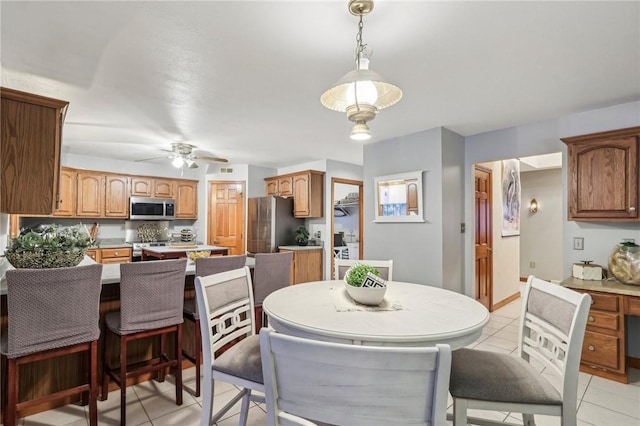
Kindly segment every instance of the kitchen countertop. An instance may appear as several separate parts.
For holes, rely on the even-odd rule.
[[[99,239],[97,244],[89,247],[90,250],[102,249],[125,248],[130,248],[133,246],[129,243],[127,243],[121,239]]]
[[[311,245],[303,246],[293,245],[290,245],[286,246],[279,246],[278,249],[281,250],[288,250],[292,251],[301,250],[319,250],[323,249],[323,246],[309,246]]]
[[[102,277],[102,285],[114,284],[120,282],[120,264],[103,264]],[[0,295],[7,295],[7,285],[5,277],[6,271],[14,268],[7,260],[6,258],[0,258]],[[195,263],[187,260],[186,271],[186,275],[195,275]],[[86,255],[79,265],[79,266],[97,263],[92,259]],[[255,259],[247,257],[246,262],[246,266],[253,268],[255,264]]]
[[[160,254],[175,253],[197,251],[226,251],[230,250],[226,247],[205,245],[197,245],[194,247],[164,246],[158,246],[144,247],[143,250],[147,252],[155,253]]]
[[[594,291],[632,296],[640,296],[640,286],[624,284],[614,279],[600,280],[584,280],[573,277],[569,277],[561,282],[561,285],[572,288],[581,290]]]

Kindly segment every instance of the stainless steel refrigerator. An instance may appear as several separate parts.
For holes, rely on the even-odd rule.
[[[248,227],[247,250],[249,255],[257,253],[270,253],[277,252],[279,246],[296,244],[295,239],[295,231],[297,227],[304,224],[304,219],[295,218],[293,215],[293,199],[269,196],[252,198],[248,198]]]

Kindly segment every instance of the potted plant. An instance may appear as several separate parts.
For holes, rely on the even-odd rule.
[[[380,272],[373,266],[358,263],[347,270],[344,278],[346,291],[353,300],[359,303],[367,305],[379,305],[383,300],[387,289],[386,285],[380,286],[363,287],[363,282],[369,273],[377,277],[381,276]]]
[[[34,269],[68,267],[75,266],[81,262],[85,255],[90,244],[90,239],[88,235],[81,231],[79,227],[70,227],[62,229],[58,229],[57,225],[48,225],[39,229],[23,228],[17,237],[10,240],[4,255],[14,268],[30,268]]]
[[[297,227],[296,232],[295,240],[299,246],[305,246],[308,244],[309,236],[309,232],[306,228],[306,227],[301,225]]]

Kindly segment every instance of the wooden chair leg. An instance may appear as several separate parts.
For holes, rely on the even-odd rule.
[[[202,354],[202,346],[200,330],[200,323],[199,319],[195,319],[195,330],[194,328],[195,342],[195,361],[196,385],[195,396],[199,397],[201,393],[201,381],[200,374],[201,376]]]
[[[105,402],[108,398],[109,375],[108,371],[110,367],[111,351],[110,334],[109,330],[105,327],[103,331],[103,335],[105,336],[103,344],[103,367],[102,386],[100,400]]]
[[[89,356],[90,360],[89,365],[90,371],[89,373],[90,377],[89,384],[90,382],[89,401],[89,418],[90,426],[97,426],[97,393],[98,388],[97,377],[98,361],[97,363],[98,353],[98,340],[91,342],[90,347]]]
[[[183,385],[182,387],[182,324],[178,324],[176,328],[175,335],[175,350],[174,348],[176,362],[175,373],[176,400],[176,405],[182,405],[183,401],[182,394]]]
[[[7,387],[7,405],[5,408],[5,415],[4,426],[17,426],[17,414],[18,392],[18,387],[19,377],[17,359],[7,359],[8,366]]]
[[[120,336],[120,385],[121,401],[120,403],[121,419],[120,421],[121,425],[126,425],[126,397],[127,381],[126,377],[127,369],[127,340],[124,336]]]
[[[161,334],[160,337],[160,343],[159,358],[161,359],[166,356],[166,334]],[[157,375],[156,380],[159,382],[164,382],[167,371],[164,369],[159,369]]]

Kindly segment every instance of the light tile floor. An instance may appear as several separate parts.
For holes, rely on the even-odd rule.
[[[640,370],[632,369],[629,374],[630,383],[626,385],[596,377],[588,374],[580,373],[578,395],[579,403],[577,415],[579,426],[640,426]],[[127,425],[161,426],[199,426],[203,399],[192,397],[195,381],[193,368],[184,371],[185,388],[182,407],[175,405],[175,389],[171,380],[160,383],[152,381],[129,387],[127,394]],[[517,328],[520,311],[520,299],[490,314],[491,318],[478,341],[469,347],[513,354],[517,347]],[[88,425],[87,408],[72,404],[60,408],[33,415],[20,420],[20,425],[29,426],[57,425],[82,426]],[[98,402],[99,420],[100,425],[119,425],[119,391],[110,392],[108,401]],[[251,403],[248,426],[262,426],[266,424],[265,405]],[[234,387],[220,382],[216,385],[215,410],[232,398]],[[521,418],[506,412],[475,412],[471,410],[469,414],[495,419],[521,423]],[[227,426],[238,425],[240,402],[216,425]],[[560,425],[558,417],[536,416],[536,423],[540,426]],[[551,381],[558,384],[558,378],[543,370],[541,374],[548,374]]]

